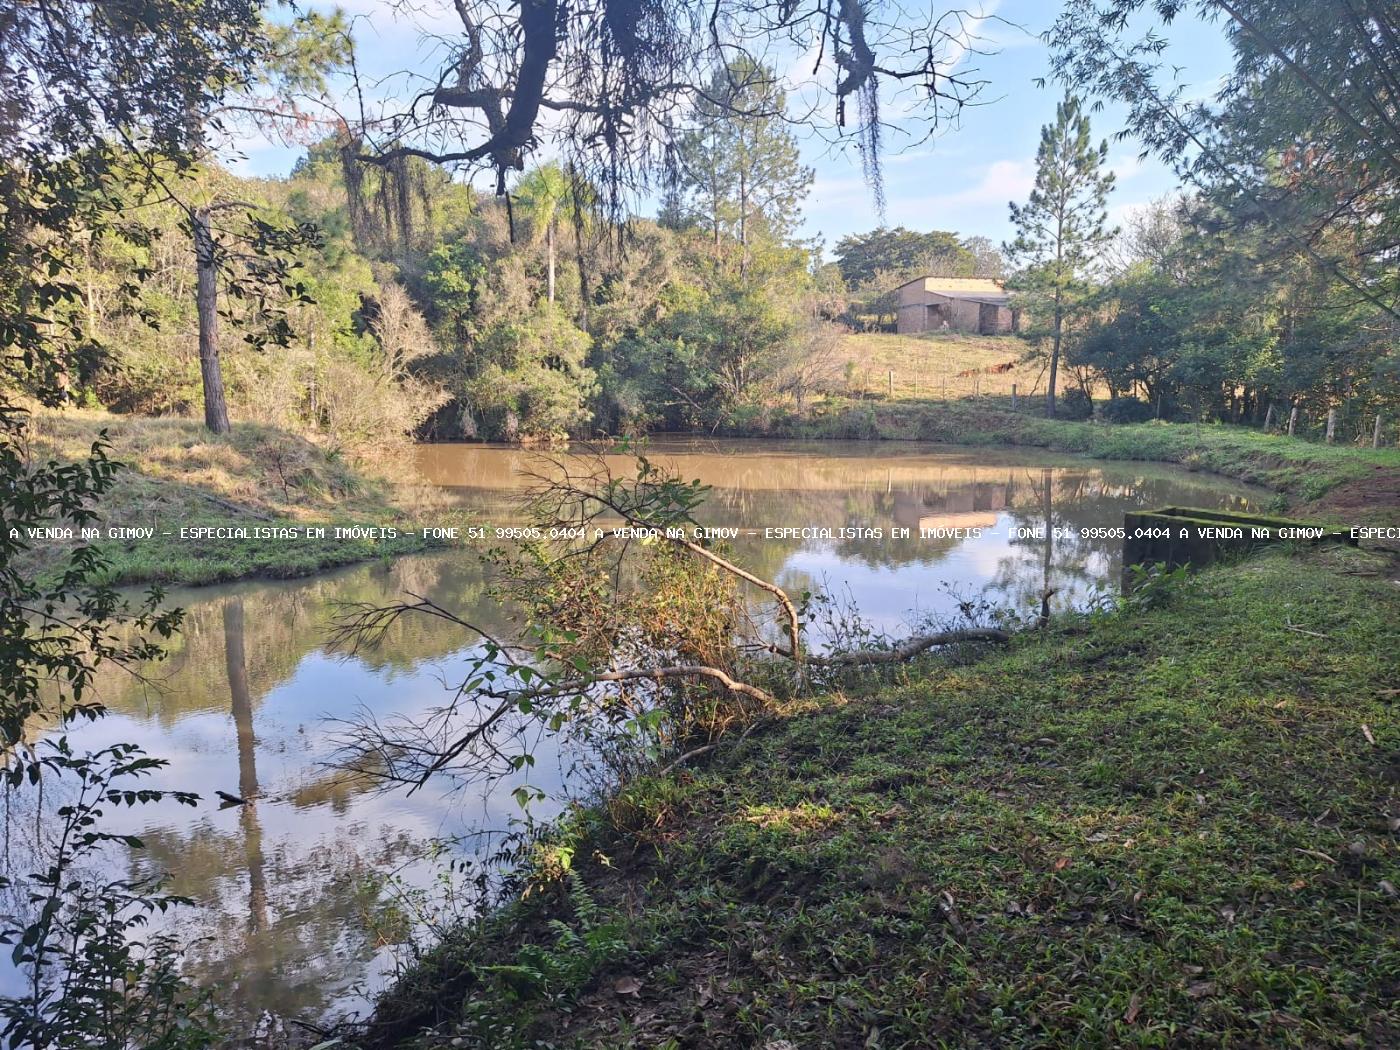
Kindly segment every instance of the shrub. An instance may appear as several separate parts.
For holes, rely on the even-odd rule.
[[[584,364],[591,342],[587,334],[574,327],[557,307],[544,303],[532,315],[496,327],[483,342],[482,351],[489,361],[467,385],[466,393],[484,434],[492,439],[512,441],[530,438],[559,439],[585,426],[592,417],[587,404],[595,389],[595,373]]]
[[[1089,395],[1079,388],[1073,388],[1066,391],[1059,399],[1057,406],[1057,414],[1060,418],[1070,420],[1088,420],[1093,412],[1093,402]]]
[[[1110,423],[1131,423],[1144,422],[1153,418],[1155,414],[1153,406],[1134,397],[1114,397],[1095,406],[1093,414],[1099,420]]]

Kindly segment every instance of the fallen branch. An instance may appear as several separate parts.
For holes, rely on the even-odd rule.
[[[1010,640],[1011,635],[1006,631],[990,628],[969,628],[913,637],[888,650],[858,650],[825,655],[811,655],[807,657],[809,663],[822,666],[853,666],[904,662],[935,646],[965,642],[981,641],[1005,643]],[[767,647],[773,652],[791,660],[791,652],[777,647]]]
[[[679,665],[663,667],[616,671],[590,676],[590,682],[614,682],[683,677],[706,677],[716,680],[729,691],[750,697],[765,705],[771,705],[776,702],[770,694],[758,687],[736,680],[722,670],[704,665]]]
[[[1285,629],[1290,631],[1307,636],[1325,639],[1329,637],[1327,634],[1310,630],[1292,624],[1286,620]]]

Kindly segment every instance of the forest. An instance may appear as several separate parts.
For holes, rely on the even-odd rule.
[[[0,876],[0,1047],[169,1050],[460,1047],[1387,1046],[1400,1030],[1400,718],[1400,16],[1379,0],[1079,0],[928,11],[874,0],[644,0],[274,3],[269,0],[0,0],[0,789],[6,793]],[[977,326],[908,326],[910,282],[980,305]],[[1166,519],[1195,527],[1198,546],[1172,546]],[[1132,555],[1146,530],[1164,558]]]
[[[1006,278],[1028,320],[1019,356],[1064,367],[1036,385],[1056,388],[1059,415],[1117,422],[1163,419],[1285,426],[1295,406],[1314,429],[1335,408],[1345,441],[1369,439],[1376,415],[1397,404],[1391,207],[1383,184],[1361,176],[1368,168],[1299,147],[1269,154],[1257,137],[1281,141],[1318,114],[1264,80],[1242,82],[1211,120],[1209,142],[1178,193],[1134,209],[1120,228],[1106,220],[1114,189],[1104,136],[1095,140],[1087,108],[1071,95],[1042,136],[1031,198],[1010,203],[1017,236],[1001,246],[982,236],[883,227],[826,245],[799,238],[796,227],[814,174],[801,160],[795,118],[773,70],[745,58],[711,72],[704,99],[679,127],[655,215],[613,214],[606,189],[570,160],[548,160],[512,176],[504,193],[483,192],[418,155],[367,165],[346,129],[313,142],[285,179],[236,179],[211,155],[152,185],[148,172],[118,172],[111,190],[141,222],[85,231],[71,274],[82,292],[72,306],[90,351],[63,370],[63,395],[72,403],[132,416],[200,416],[210,395],[200,368],[198,231],[171,193],[207,211],[224,416],[303,433],[360,458],[408,440],[566,441],[572,438],[696,431],[762,435],[851,388],[837,345],[853,332],[892,329],[897,287],[916,276]],[[296,77],[326,82],[344,49],[304,47]],[[289,31],[325,40],[346,29],[314,19]]]

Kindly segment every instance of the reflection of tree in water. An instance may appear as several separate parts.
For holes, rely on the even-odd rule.
[[[1223,490],[1186,488],[1176,478],[1145,476],[1114,477],[1101,469],[1075,471],[1048,469],[1022,473],[1026,496],[1008,508],[1011,554],[999,559],[997,571],[985,589],[986,594],[1023,612],[1038,610],[1044,589],[1056,589],[1051,608],[1062,610],[1081,600],[1096,586],[1114,586],[1121,573],[1122,541],[1116,538],[1087,536],[1086,529],[1121,528],[1124,513],[1182,502],[1226,509],[1247,509],[1248,498]],[[1014,529],[1043,529],[1046,538],[1016,537]]]
[[[203,823],[182,834],[165,828],[144,834],[147,850],[133,858],[171,873],[174,891],[199,901],[199,914],[186,916],[199,930],[187,960],[192,974],[203,985],[220,988],[220,1003],[228,1007],[231,1021],[252,1025],[264,1009],[283,1016],[320,1016],[346,988],[348,975],[369,962],[378,951],[365,922],[376,897],[368,873],[392,867],[415,854],[418,847],[406,834],[391,835],[377,842],[322,843],[300,853],[288,849],[285,842],[265,854],[254,722],[254,695],[250,687],[245,597],[236,594],[220,603],[225,670],[238,759],[238,794],[247,803],[239,808],[236,833],[224,834]],[[361,782],[350,789],[363,792],[369,786]]]
[[[985,595],[1022,613],[1037,612],[1047,591],[1054,591],[1049,608],[1060,611],[1072,605],[1099,581],[1107,578],[1103,566],[1122,554],[1114,552],[1119,540],[1087,538],[1080,527],[1113,525],[1117,511],[1113,499],[1106,500],[1100,478],[1081,473],[1068,474],[1045,469],[1024,475],[1024,491],[1030,499],[1009,510],[1009,545],[1013,553],[998,560],[998,569],[983,591]],[[1017,529],[1042,531],[1043,538],[1015,535]]]
[[[291,678],[308,654],[325,651],[328,625],[342,602],[386,603],[408,592],[428,595],[450,607],[481,609],[483,622],[499,624],[502,618],[485,599],[487,574],[475,555],[467,554],[407,556],[388,564],[368,564],[307,579],[234,584],[220,589],[221,597],[211,600],[208,591],[172,591],[167,604],[182,606],[186,612],[181,632],[171,641],[168,659],[146,670],[160,689],[104,664],[99,670],[97,692],[114,712],[154,718],[164,727],[172,727],[191,714],[224,710],[229,698],[223,693],[224,679],[206,672],[225,663],[226,595],[237,599],[243,609],[247,683],[255,703]],[[426,661],[438,660],[460,650],[468,641],[446,624],[421,618],[396,624],[381,648],[356,657],[369,670],[413,671]]]
[[[262,848],[262,834],[257,811],[258,790],[252,700],[249,692],[244,641],[244,609],[241,597],[232,597],[223,606],[226,666],[237,742],[239,773],[239,795],[247,803],[241,808],[240,820],[244,841],[244,862],[249,875],[249,934],[254,935],[267,927],[267,895]]]

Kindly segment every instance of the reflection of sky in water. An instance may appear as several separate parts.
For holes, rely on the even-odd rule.
[[[850,558],[829,541],[814,540],[788,557],[777,580],[787,586],[805,585],[809,579],[848,599],[872,627],[896,637],[928,617],[939,620],[955,616],[958,601],[983,598],[1023,614],[1038,613],[1043,574],[1044,540],[1012,539],[1013,514],[997,514],[995,524],[955,542],[951,548],[924,554],[917,539],[891,542],[910,544],[915,553],[910,561],[895,566],[876,565]],[[1080,606],[1098,592],[1115,584],[1111,551],[1075,546],[1076,564],[1081,571],[1072,578],[1052,567],[1047,584],[1056,591],[1052,604],[1058,609]],[[1027,605],[1018,582],[1036,587],[1036,602]]]
[[[177,917],[174,928],[187,939],[211,937],[191,954],[193,970],[248,1020],[262,1009],[308,1017],[366,1002],[360,991],[382,987],[392,955],[368,930],[368,876],[396,869],[409,884],[426,884],[436,869],[419,858],[429,839],[508,825],[519,814],[510,790],[525,781],[548,790],[561,786],[566,755],[552,742],[536,748],[538,766],[491,791],[374,792],[339,780],[325,764],[333,752],[331,717],[414,715],[445,702],[445,687],[465,677],[474,640],[443,623],[405,623],[380,652],[345,659],[325,652],[325,626],[340,601],[389,602],[412,590],[499,631],[503,615],[483,592],[483,574],[469,554],[452,553],[356,567],[302,581],[252,582],[178,592],[169,599],[187,609],[187,622],[159,689],[142,689],[117,675],[98,680],[112,715],[69,733],[79,749],[132,740],[171,763],[150,784],[196,791],[206,797],[195,810],[171,804],[112,811],[112,830],[141,834],[148,847],[140,861],[172,872],[175,888],[202,905]],[[1033,613],[1048,582],[1058,609],[1081,601],[1097,586],[1117,583],[1118,540],[1053,542],[1047,567],[1045,541],[1011,538],[1012,527],[1036,527],[1053,526],[1121,526],[1123,511],[1171,503],[1240,507],[1246,503],[1234,485],[1163,468],[1066,462],[1034,453],[896,446],[657,442],[654,457],[715,486],[704,520],[742,526],[911,526],[911,540],[735,541],[734,560],[797,591],[823,583],[879,629],[897,637],[921,617],[951,615],[957,598],[986,597]],[[425,475],[451,485],[458,500],[498,512],[530,460],[518,451],[436,446],[426,451]],[[920,541],[919,522],[988,522],[979,539]],[[253,806],[218,810],[214,790],[253,795]],[[16,976],[0,968],[0,988]]]

